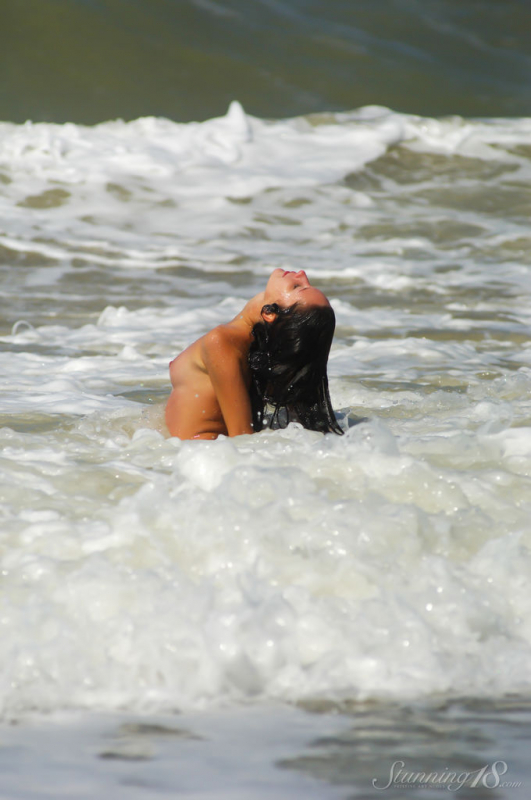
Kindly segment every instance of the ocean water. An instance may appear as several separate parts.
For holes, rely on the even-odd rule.
[[[522,88],[528,58],[523,45],[527,3],[434,3],[422,17],[415,2],[388,3],[377,27],[376,4],[304,3],[254,3],[246,15],[238,3],[131,3],[126,23],[123,3],[36,3],[21,29],[18,4],[5,4],[13,31],[3,56],[28,53],[14,79],[0,84],[4,121],[0,126],[0,799],[193,797],[199,799],[432,797],[436,790],[473,798],[528,797],[531,682],[531,313],[531,114]],[[298,427],[211,442],[183,442],[166,436],[161,415],[170,387],[167,363],[196,337],[235,314],[275,268],[302,269],[331,298],[338,324],[329,363],[331,397],[345,436],[321,435]],[[186,13],[189,49],[175,52],[197,66],[195,90],[176,81],[173,100],[148,103],[154,65],[134,93],[119,76],[145,44],[169,60],[177,6]],[[104,25],[99,74],[79,55],[57,84],[51,80],[85,15]],[[366,95],[361,94],[347,53],[366,54]],[[204,20],[233,21],[234,39],[214,36]],[[271,16],[285,20],[263,51],[257,49]],[[322,45],[323,80],[311,76],[317,39]],[[198,52],[215,67],[212,95]],[[426,92],[408,93],[406,77],[413,73]],[[426,26],[446,44],[440,52],[424,35]],[[76,87],[90,83],[83,114]],[[237,78],[223,71],[231,58],[240,62]],[[28,78],[40,58],[42,84]],[[446,64],[439,86],[429,70]],[[45,44],[53,34],[58,42],[57,58]],[[394,78],[375,80],[391,64]]]
[[[529,32],[531,28],[531,6],[524,0],[228,0],[2,0],[0,15],[0,118],[18,122],[32,121],[95,123],[119,117],[131,120],[146,115],[164,116],[178,121],[203,120],[222,115],[235,98],[253,115],[276,119],[326,111],[342,111],[376,103],[399,111],[434,116],[449,114],[486,117],[531,115]]]
[[[219,783],[227,785],[227,796],[311,796],[372,796],[397,759],[422,769],[458,727],[466,730],[444,753],[448,771],[504,763],[513,783],[525,765],[531,682],[530,570],[531,358],[529,340],[531,120],[423,118],[372,106],[341,114],[263,121],[233,102],[224,117],[193,124],[153,118],[94,126],[3,123],[0,127],[2,317],[1,321],[0,513],[2,517],[0,706],[5,722],[6,797],[40,797],[42,742],[71,740],[83,755],[67,752],[74,765],[50,766],[52,783],[68,773],[79,796],[91,797],[138,779],[137,793],[199,790],[219,798]],[[204,331],[234,314],[278,266],[305,270],[330,297],[339,321],[329,364],[332,400],[346,435],[324,436],[298,427],[212,442],[183,442],[165,436],[161,415],[169,391],[168,360]],[[169,770],[174,758],[212,759],[217,747],[225,764],[200,777]],[[260,760],[254,781],[240,764],[242,750]],[[165,776],[158,789],[150,783],[159,766]],[[109,736],[119,751],[104,758]],[[272,733],[283,730],[282,747]],[[51,714],[47,725],[34,715]]]

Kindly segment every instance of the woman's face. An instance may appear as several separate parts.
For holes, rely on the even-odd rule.
[[[311,285],[304,271],[295,272],[291,271],[286,271],[281,268],[277,268],[272,273],[265,288],[264,301],[265,305],[275,303],[284,308],[289,307],[296,303],[300,305],[321,306],[329,306],[329,301],[321,291]]]

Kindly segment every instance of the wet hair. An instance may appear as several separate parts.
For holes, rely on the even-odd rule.
[[[261,321],[255,324],[252,331],[253,336],[248,359],[251,371],[251,384],[250,393],[254,431],[261,431],[264,427],[285,428],[291,421],[299,422],[307,429],[324,432],[344,433],[337,422],[330,400],[327,373],[327,362],[335,327],[335,316],[332,307],[294,305],[285,309],[273,304],[262,307],[262,313],[275,313],[277,317],[271,322]]]

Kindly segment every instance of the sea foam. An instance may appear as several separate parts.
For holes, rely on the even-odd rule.
[[[250,117],[235,103],[224,118],[185,125],[158,118],[94,126],[2,125],[0,147],[1,201],[0,268],[6,277],[1,332],[0,514],[2,522],[2,663],[0,667],[0,710],[9,717],[58,708],[172,710],[255,702],[300,703],[499,695],[530,690],[531,639],[528,621],[531,349],[528,342],[531,242],[527,229],[528,121],[427,120],[377,108],[315,118],[269,121]],[[235,315],[276,266],[306,270],[336,309],[337,327],[329,362],[330,390],[344,436],[324,435],[298,427],[211,442],[179,442],[164,431],[163,407],[170,388],[167,363],[196,337]]]

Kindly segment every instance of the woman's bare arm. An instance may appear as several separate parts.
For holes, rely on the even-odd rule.
[[[249,381],[244,350],[238,346],[238,341],[225,327],[221,326],[211,331],[201,339],[201,355],[211,381],[229,436],[253,433],[251,406],[249,392]]]

